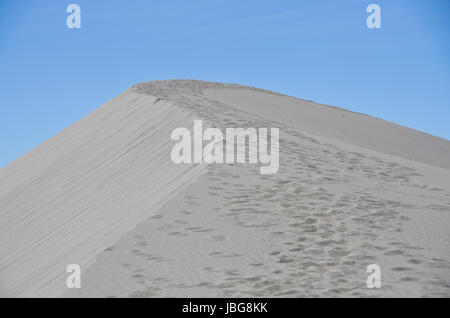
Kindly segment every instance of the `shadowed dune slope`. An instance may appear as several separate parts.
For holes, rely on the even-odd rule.
[[[92,261],[94,256],[146,218],[154,214],[158,206],[175,190],[199,174],[204,167],[189,165],[174,165],[170,160],[170,133],[176,127],[186,125],[189,121],[189,114],[181,110],[172,103],[149,96],[126,91],[62,132],[0,170],[0,296],[58,296],[65,288],[66,266],[73,263],[85,268]]]

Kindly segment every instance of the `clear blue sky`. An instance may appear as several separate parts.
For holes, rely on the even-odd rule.
[[[450,140],[450,1],[444,0],[338,0],[293,1],[235,0],[116,0],[20,0],[0,0],[0,168],[65,128],[137,82],[176,78],[187,78],[244,84],[274,90],[287,94],[368,114],[439,136]],[[79,30],[66,28],[66,6],[72,3],[80,5],[82,12],[82,26]],[[366,6],[375,2],[381,6],[382,29],[366,28]]]

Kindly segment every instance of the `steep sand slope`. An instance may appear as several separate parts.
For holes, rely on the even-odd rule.
[[[83,119],[4,168],[0,172],[0,296],[58,296],[65,290],[66,266],[75,262],[85,269],[96,255],[146,218],[154,214],[158,206],[177,189],[200,173],[203,166],[173,165],[167,155],[171,149],[168,137],[173,129],[189,121],[189,115],[171,103],[148,96],[126,91]]]
[[[274,175],[260,175],[258,165],[209,165],[205,173],[169,201],[152,217],[141,224],[99,255],[83,276],[84,287],[79,290],[68,290],[64,296],[124,297],[197,296],[290,296],[450,296],[450,170],[442,168],[448,158],[450,142],[376,119],[316,104],[309,106],[320,108],[321,117],[309,116],[307,120],[300,118],[291,104],[305,102],[274,93],[242,86],[194,81],[143,82],[131,89],[136,92],[174,101],[183,109],[217,127],[280,127],[280,172]],[[373,263],[380,264],[382,272],[382,289],[376,290],[366,288],[366,266]],[[344,115],[352,121],[335,122],[340,115]],[[316,112],[303,105],[304,116]],[[366,137],[371,143],[360,147]],[[256,112],[260,104],[266,111]],[[388,129],[388,136],[379,132]],[[276,105],[266,103],[276,99]],[[277,111],[270,112],[272,105]]]
[[[253,88],[227,84],[176,80],[144,83],[134,86],[82,120],[0,171],[0,295],[89,297],[124,296],[395,296],[450,296],[450,171],[448,167],[450,142],[373,118]],[[280,127],[280,172],[274,175],[260,175],[259,166],[246,164],[174,165],[170,158],[171,147],[170,134],[175,127],[191,127],[194,119],[202,119],[213,127]],[[77,263],[82,267],[82,289],[65,289],[66,264]],[[369,291],[366,286],[366,266],[372,263],[380,264],[382,272],[382,289]]]

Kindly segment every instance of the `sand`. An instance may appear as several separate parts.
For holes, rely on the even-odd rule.
[[[368,116],[267,91],[238,85],[192,81],[174,80],[143,83],[134,86],[80,121],[0,170],[0,296],[50,297],[284,297],[326,296],[346,297],[450,296],[450,141]],[[273,175],[261,175],[257,164],[174,165],[170,157],[170,133],[176,127],[191,127],[194,119],[200,119],[214,127],[280,127],[280,171]],[[73,262],[82,267],[82,289],[67,289],[65,267]],[[381,268],[381,289],[368,289],[366,267],[370,264],[379,264]]]

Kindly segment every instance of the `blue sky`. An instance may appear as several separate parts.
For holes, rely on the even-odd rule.
[[[368,114],[439,136],[450,140],[450,0],[379,0],[375,1],[352,0],[280,1],[248,0],[130,0],[126,1],[102,0],[29,0],[17,1],[0,0],[0,168],[81,118],[135,83],[153,80],[184,78],[237,83],[274,90],[287,94]],[[66,6],[75,2],[81,7],[82,29],[67,29],[66,24]],[[366,6],[376,2],[381,8],[382,29],[367,29],[366,24]]]

